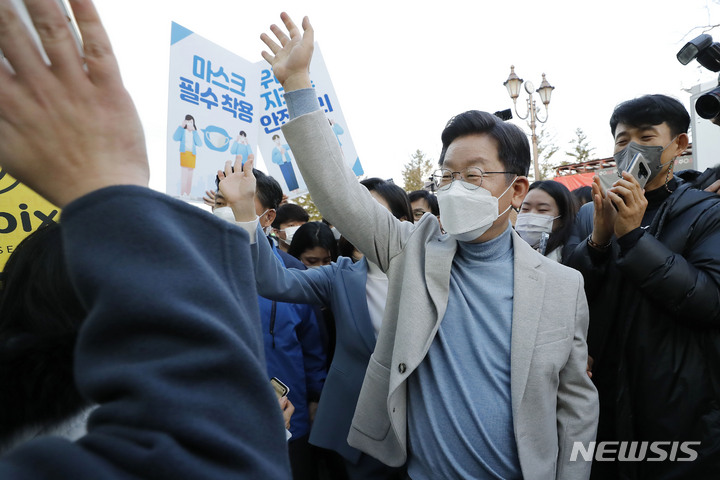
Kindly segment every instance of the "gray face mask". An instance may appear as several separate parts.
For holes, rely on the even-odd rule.
[[[627,146],[622,150],[613,155],[614,159],[619,170],[625,171],[636,154],[640,152],[647,162],[650,168],[650,174],[647,182],[652,181],[668,163],[674,161],[674,158],[665,163],[661,163],[661,156],[665,149],[674,142],[677,137],[675,137],[666,147],[641,145],[634,142],[629,142]]]

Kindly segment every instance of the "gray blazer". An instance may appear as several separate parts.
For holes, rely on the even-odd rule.
[[[451,236],[442,235],[436,217],[427,214],[416,224],[398,221],[372,198],[366,189],[359,185],[343,157],[337,141],[322,110],[288,121],[283,130],[314,201],[323,214],[350,242],[387,273],[389,280],[388,300],[382,327],[368,367],[348,439],[350,444],[392,466],[402,466],[407,460],[407,380],[428,352],[447,307],[451,266],[457,243]],[[520,464],[524,478],[577,480],[589,477],[591,464],[582,460],[569,461],[574,441],[583,442],[585,448],[595,439],[598,414],[597,392],[586,373],[588,312],[581,275],[576,271],[543,257],[513,232],[514,262],[514,292],[511,349],[511,390],[513,421]]]

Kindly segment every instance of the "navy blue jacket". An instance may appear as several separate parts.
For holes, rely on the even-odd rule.
[[[318,401],[327,375],[324,349],[315,307],[300,303],[285,303],[258,297],[261,317],[268,377],[277,377],[291,389],[288,396],[295,409],[290,422],[291,440],[307,435],[310,431],[310,421],[308,407],[308,401]],[[285,267],[305,268],[303,263],[288,254],[283,255],[268,243],[268,247],[272,248],[278,261]]]
[[[134,478],[175,479],[291,478],[282,418],[266,374],[255,286],[245,232],[197,208],[145,188],[120,185],[99,190],[74,201],[64,209],[62,220],[63,238],[71,280],[89,313],[77,341],[75,374],[79,391],[100,406],[90,417],[87,435],[75,443],[56,438],[43,438],[25,444],[0,459],[0,479],[117,479]]]
[[[257,233],[259,241],[251,245],[258,291],[269,298],[293,302],[302,302],[327,306],[332,310],[336,326],[336,344],[335,355],[327,377],[310,437],[310,443],[336,451],[352,462],[357,462],[361,455],[360,451],[348,445],[347,438],[355,408],[370,357],[375,346],[375,333],[370,318],[366,298],[367,260],[353,263],[351,259],[342,257],[330,265],[304,271],[284,268],[273,256],[268,245],[261,241],[263,232],[259,228]]]

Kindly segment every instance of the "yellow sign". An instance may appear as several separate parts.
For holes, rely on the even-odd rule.
[[[0,271],[3,269],[9,257],[20,242],[28,235],[43,225],[58,222],[60,215],[60,209],[49,202],[35,192],[0,170]]]

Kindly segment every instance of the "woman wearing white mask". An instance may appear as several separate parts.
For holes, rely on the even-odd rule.
[[[327,450],[332,450],[343,458],[322,452],[329,467],[334,456],[340,465],[332,465],[332,478],[393,480],[403,478],[402,469],[390,467],[348,445],[347,439],[356,403],[383,318],[388,292],[388,279],[378,266],[359,255],[352,254],[352,258],[340,256],[330,264],[304,270],[282,268],[266,242],[256,241],[262,233],[253,219],[256,215],[251,199],[254,181],[243,173],[235,174],[227,170],[228,179],[220,182],[220,189],[232,207],[239,225],[249,230],[258,294],[279,301],[309,303],[329,308],[334,319],[335,335],[333,358],[324,386],[310,436],[310,443]],[[398,186],[377,178],[369,178],[361,182],[378,202],[390,211],[396,219],[412,222],[412,210],[406,193]],[[311,222],[304,225],[295,233],[289,254],[305,244],[303,232],[324,231],[329,242],[336,242],[329,227],[321,222]],[[349,253],[355,249],[350,245]]]
[[[515,225],[516,232],[527,242],[545,256],[560,262],[562,258],[562,249],[570,235],[575,217],[575,206],[570,192],[563,184],[550,180],[544,180],[531,183],[528,193],[522,203]]]

